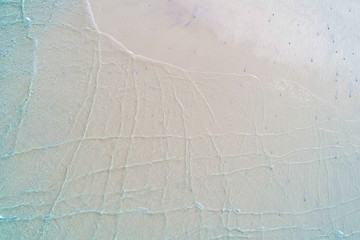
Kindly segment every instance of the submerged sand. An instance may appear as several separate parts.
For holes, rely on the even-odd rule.
[[[68,2],[57,1],[40,15],[36,3],[27,3],[24,18],[29,17],[31,26],[24,34],[8,23],[5,31],[10,37],[19,34],[19,39],[27,39],[19,48],[28,49],[29,64],[22,66],[29,76],[17,76],[14,69],[8,68],[7,79],[27,79],[14,87],[8,83],[2,92],[10,92],[16,87],[23,98],[13,96],[5,101],[22,107],[17,112],[7,107],[8,120],[2,120],[3,129],[9,129],[2,139],[1,157],[0,234],[2,239],[288,239],[355,239],[359,237],[359,206],[360,134],[359,89],[355,69],[340,81],[335,81],[336,73],[356,66],[349,60],[349,65],[341,65],[335,56],[305,46],[297,46],[294,53],[281,47],[279,51],[262,49],[253,39],[265,37],[237,34],[230,43],[221,38],[228,35],[216,28],[204,12],[204,19],[184,27],[182,23],[202,16],[200,2],[194,14],[190,2],[169,6],[153,2],[145,4],[137,2]],[[321,61],[304,62],[311,51],[322,56]],[[267,11],[251,6],[256,22]],[[182,12],[179,23],[169,26],[177,12]],[[243,5],[226,7],[249,14]],[[286,33],[277,39],[287,41],[286,37],[295,37]],[[214,11],[217,5],[207,8],[208,12]],[[292,12],[283,9],[279,16]],[[155,26],[154,22],[162,22],[162,27]],[[353,50],[360,49],[355,43]],[[11,55],[14,62],[18,56]]]

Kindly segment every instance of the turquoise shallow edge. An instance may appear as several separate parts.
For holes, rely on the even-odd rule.
[[[66,236],[45,234],[47,223],[54,222],[53,215],[47,213],[58,196],[58,190],[61,184],[60,177],[49,180],[48,175],[56,175],[51,171],[55,169],[61,173],[60,167],[56,168],[58,164],[65,168],[66,164],[57,162],[58,156],[53,156],[54,152],[35,154],[29,157],[19,157],[17,153],[24,151],[18,143],[24,141],[19,134],[19,129],[24,127],[23,122],[29,113],[38,112],[35,105],[31,103],[38,82],[48,80],[38,78],[39,63],[38,54],[46,39],[42,37],[48,26],[59,23],[60,16],[65,12],[80,9],[84,10],[83,1],[57,0],[46,1],[42,0],[0,0],[0,239],[47,239],[43,236],[51,236],[55,239],[67,239]],[[356,188],[356,178],[352,177],[342,161],[338,166],[339,172],[349,176],[349,186]],[[97,226],[99,220],[96,212],[88,212],[78,221],[95,221]],[[359,132],[355,121],[342,122],[348,130],[353,123],[352,134],[356,137]],[[348,161],[352,164],[358,162],[359,156],[358,150],[349,149],[351,154]],[[342,239],[346,237],[342,231],[334,230],[334,234],[325,239]],[[345,214],[350,215],[358,211],[357,198],[351,201],[355,206],[349,205],[349,209],[354,211]],[[54,223],[57,232],[66,231],[67,224],[63,229]],[[352,220],[344,214],[344,226]],[[142,214],[149,210],[141,207],[136,210]],[[58,146],[63,143],[53,142],[49,142],[49,146]],[[71,216],[66,216],[65,221],[71,225]],[[91,42],[80,34],[75,34],[85,41]],[[105,229],[109,228],[105,221],[100,223]],[[67,144],[71,145],[70,139],[61,139]],[[205,208],[200,203],[196,205],[197,209]],[[77,209],[72,212],[74,216],[81,211]],[[78,229],[80,233],[89,231],[87,229]],[[357,171],[359,165],[354,165],[352,170]],[[347,207],[346,202],[338,205]],[[32,169],[28,169],[35,164],[39,164]],[[75,236],[78,232],[74,231],[71,237]],[[84,51],[89,46],[79,49]],[[23,173],[24,177],[17,177]],[[355,215],[352,219],[359,219]],[[58,153],[64,148],[59,148]],[[39,185],[33,184],[40,181]],[[55,50],[61,52],[61,48]],[[45,184],[48,188],[43,187]]]
[[[36,76],[36,49],[37,41],[32,31],[30,18],[26,16],[26,12],[24,11],[24,7],[30,5],[23,2],[7,1],[0,1],[0,80],[0,156],[4,156],[13,152],[15,147],[16,141],[17,131],[21,123],[23,115],[29,110],[27,105],[32,93],[32,86]]]
[[[17,149],[18,132],[21,127],[23,120],[29,112],[36,110],[29,104],[32,96],[35,90],[34,85],[37,79],[37,45],[42,43],[37,40],[46,30],[47,26],[52,23],[53,17],[57,15],[59,10],[58,6],[66,7],[66,1],[29,1],[25,0],[19,1],[0,0],[0,239],[38,239],[38,235],[31,231],[32,228],[36,229],[37,223],[33,224],[23,224],[33,217],[20,210],[17,214],[9,215],[16,207],[22,205],[21,200],[16,198],[6,185],[9,184],[7,169],[10,163],[15,160],[11,156],[17,151],[22,151],[22,149]],[[14,161],[12,168],[16,169],[20,166]],[[17,170],[9,174],[17,174]],[[14,186],[21,184],[13,182]]]

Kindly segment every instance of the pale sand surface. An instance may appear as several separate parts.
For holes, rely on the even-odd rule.
[[[359,87],[356,81],[356,65],[350,60],[345,64],[324,49],[300,47],[293,53],[285,48],[266,49],[271,45],[277,48],[276,40],[268,40],[262,49],[254,39],[265,38],[249,27],[250,34],[242,35],[240,25],[229,25],[219,20],[223,28],[216,28],[210,17],[202,13],[200,1],[195,13],[191,12],[193,2],[185,2],[170,7],[155,1],[143,3],[137,1],[61,2],[49,6],[50,20],[40,20],[32,25],[31,40],[36,39],[36,78],[29,85],[23,84],[24,106],[16,131],[8,131],[6,144],[1,149],[0,235],[2,239],[297,239],[358,239],[360,234],[360,190],[358,186],[360,179],[360,134]],[[241,16],[249,13],[245,4],[225,7],[235,16],[242,8]],[[185,28],[180,24],[171,25],[177,12],[181,12],[180,22],[195,21]],[[251,7],[253,13],[259,18],[272,9]],[[234,39],[224,44],[228,28],[234,29]],[[216,12],[222,17],[223,12],[210,5],[206,10],[211,13]],[[305,62],[310,52],[322,59]],[[287,42],[293,33],[283,34],[278,40]],[[282,9],[282,23],[291,11]],[[309,14],[316,13],[316,8],[305,6]],[[335,81],[340,72],[345,76]],[[353,43],[354,52],[360,47]]]

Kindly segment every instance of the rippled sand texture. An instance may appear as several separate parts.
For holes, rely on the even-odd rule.
[[[240,68],[230,61],[231,68],[210,70],[211,66],[197,65],[200,69],[185,70],[166,63],[135,55],[109,34],[100,32],[96,24],[88,1],[0,1],[0,196],[0,239],[296,239],[358,239],[360,235],[360,103],[356,64],[334,59],[326,65],[325,59],[315,67],[293,62],[288,65],[284,62],[273,71],[269,65],[273,60],[258,60],[249,53],[248,66],[259,66],[247,72],[231,70]],[[338,81],[331,77],[338,69],[351,72]],[[359,43],[353,40],[354,57],[360,48]],[[215,57],[207,60],[221,61]]]

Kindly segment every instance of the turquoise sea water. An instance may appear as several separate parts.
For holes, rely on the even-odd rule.
[[[360,235],[360,120],[359,86],[353,70],[349,83],[346,78],[333,99],[324,99],[294,83],[283,79],[265,80],[249,75],[192,72],[140,57],[134,57],[110,37],[97,31],[86,1],[55,0],[51,1],[39,0],[8,1],[0,0],[0,239],[287,239],[358,239]],[[351,69],[341,61],[337,68]]]

